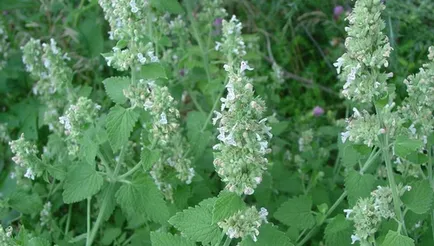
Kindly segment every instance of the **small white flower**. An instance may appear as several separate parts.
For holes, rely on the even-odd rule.
[[[231,238],[236,238],[237,234],[237,232],[234,228],[230,227],[229,226],[227,233],[227,235]]]
[[[164,111],[162,114],[161,112],[159,123],[164,125],[168,124],[167,117]]]
[[[29,179],[33,180],[35,179],[35,175],[32,169],[31,168],[27,168],[26,173],[25,172],[24,177],[28,178]]]
[[[244,194],[248,195],[252,195],[254,192],[254,190],[250,187],[245,187],[244,192]]]
[[[143,54],[142,53],[138,53],[137,56],[139,60],[139,61],[141,64],[145,64],[147,60],[147,58],[143,56]]]
[[[348,131],[344,132],[343,133],[342,131],[341,136],[342,143],[345,143],[346,141],[350,136],[350,132]]]
[[[218,120],[222,118],[222,114],[220,112],[216,111],[214,111],[214,112],[216,116],[212,119],[213,125],[214,125],[216,124]]]
[[[258,177],[260,176],[254,178],[254,179],[257,184],[260,184],[262,181],[262,177]]]
[[[343,65],[344,61],[345,60],[341,57],[339,58],[338,58],[336,63],[332,64],[337,68],[337,73],[340,74],[342,65]]]
[[[353,212],[353,209],[345,209],[343,210],[346,214],[346,219],[349,219],[350,214]]]
[[[414,125],[415,124],[410,124],[412,125],[408,128],[412,134],[413,135],[417,134],[416,133],[416,129]]]
[[[267,218],[268,214],[269,214],[266,208],[262,207],[261,208],[259,212],[259,215],[260,219],[264,221],[266,223],[268,223]]]
[[[350,244],[354,244],[356,241],[360,241],[360,238],[359,237],[355,235],[351,235],[351,237],[352,243]]]
[[[241,73],[245,71],[246,70],[252,71],[253,69],[253,68],[249,66],[247,61],[241,61],[240,71]]]
[[[217,52],[219,50],[222,44],[221,42],[216,42],[215,49]]]

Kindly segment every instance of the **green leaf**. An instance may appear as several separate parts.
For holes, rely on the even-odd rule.
[[[152,246],[196,246],[195,242],[193,242],[189,240],[178,235],[173,235],[169,233],[161,232],[151,232],[150,237],[151,235],[151,238]]]
[[[103,236],[101,240],[101,244],[106,245],[111,245],[114,240],[121,235],[122,231],[120,228],[106,228],[103,234]]]
[[[330,223],[326,226],[324,234],[325,234],[325,238],[326,246],[333,246],[338,245],[342,246],[351,245],[351,243],[352,227],[350,221],[346,220],[345,216],[341,214],[338,215],[332,219]]]
[[[167,80],[167,76],[164,67],[159,63],[149,63],[141,66],[140,74],[140,78],[147,79],[151,79],[166,78]]]
[[[361,198],[368,197],[373,189],[375,184],[375,179],[373,175],[369,174],[363,174],[363,175],[358,172],[351,170],[345,179],[345,188],[348,194],[349,203],[351,206],[355,204],[359,198]]]
[[[120,149],[127,142],[136,122],[137,122],[138,118],[138,114],[130,109],[126,109],[117,105],[112,107],[107,117],[106,127],[109,141],[114,151]]]
[[[408,208],[412,211],[417,214],[423,214],[429,211],[432,205],[433,199],[433,191],[430,186],[429,182],[426,180],[422,180],[410,183],[411,189],[410,191],[406,191],[402,197],[402,201],[406,206]]]
[[[105,79],[103,82],[107,95],[111,98],[114,103],[121,104],[126,103],[127,99],[124,95],[123,91],[129,87],[131,81],[129,77],[112,77]]]
[[[157,150],[152,150],[152,151],[145,147],[144,147],[141,152],[141,163],[144,170],[145,171],[147,171],[151,169],[154,164],[160,157],[160,152]]]
[[[25,246],[49,246],[51,245],[49,241],[47,239],[39,237],[35,237],[29,240],[29,241],[25,243]]]
[[[385,239],[381,245],[382,246],[414,246],[414,240],[397,232],[389,230],[387,234]]]
[[[153,7],[164,13],[164,12],[168,12],[174,14],[180,14],[184,13],[184,10],[180,4],[177,0],[163,0],[165,1],[157,0],[151,0],[150,2]]]
[[[101,175],[95,170],[94,166],[86,163],[80,163],[75,165],[67,174],[67,177],[64,185],[63,198],[64,202],[68,204],[80,201],[92,196],[96,194],[101,188],[103,184],[103,179]]]
[[[130,220],[136,217],[140,217],[145,220],[148,219],[163,224],[166,222],[169,217],[169,211],[167,206],[160,191],[149,177],[145,176],[137,177],[131,184],[123,184],[116,193],[116,200],[124,213]]]
[[[314,217],[311,212],[312,202],[312,198],[305,196],[300,196],[298,197],[292,198],[287,201],[280,206],[274,214],[274,217],[285,225],[297,227],[297,228],[302,230],[311,228],[315,223]]]
[[[207,116],[202,113],[197,111],[193,111],[188,114],[187,119],[187,136],[191,146],[192,154],[197,158],[201,156],[204,152],[209,143],[212,138],[212,132],[205,130],[201,131],[206,121]]]
[[[38,213],[42,210],[42,201],[38,194],[35,193],[29,194],[23,191],[19,190],[13,193],[12,193],[10,197],[8,202],[9,206],[21,213],[27,214]]]
[[[200,242],[203,244],[209,244],[214,245],[219,243],[220,239],[221,231],[217,224],[212,224],[212,211],[214,204],[216,200],[213,198],[207,199],[201,202],[198,206],[192,207],[177,213],[171,219],[170,217],[169,223],[173,225],[177,229],[183,233],[187,238],[196,242]]]
[[[241,198],[241,197],[237,195],[234,193],[226,191],[224,191],[220,193],[220,194],[214,205],[213,210],[213,215],[212,219],[213,223],[216,223],[225,219],[231,216],[237,212],[244,209],[246,206],[244,202]]]
[[[259,230],[259,235],[257,239],[257,242],[254,242],[251,237],[246,237],[240,244],[240,246],[267,246],[271,245],[286,246],[294,246],[291,242],[291,240],[285,233],[281,231],[270,223],[266,224],[262,224]]]
[[[394,145],[395,154],[401,158],[405,158],[409,155],[421,148],[422,148],[423,144],[422,140],[410,139],[406,136],[402,135],[396,138]]]

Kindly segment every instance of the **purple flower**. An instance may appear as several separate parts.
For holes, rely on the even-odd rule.
[[[185,76],[186,71],[184,69],[180,69],[179,71],[179,75],[183,77]]]
[[[319,106],[316,106],[313,110],[313,115],[317,117],[318,117],[324,114],[324,109]]]
[[[338,5],[334,7],[333,14],[335,19],[338,19],[340,15],[344,13],[344,9],[343,6],[339,5]]]
[[[216,18],[214,22],[213,21],[213,25],[216,27],[218,27],[222,26],[222,23],[223,19],[221,18]]]

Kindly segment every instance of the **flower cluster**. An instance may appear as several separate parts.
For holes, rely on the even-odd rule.
[[[264,101],[260,97],[255,97],[252,82],[245,74],[246,70],[253,70],[245,60],[239,63],[233,58],[241,58],[245,53],[243,40],[241,36],[241,24],[234,15],[229,22],[223,21],[223,40],[221,47],[228,60],[228,64],[224,64],[224,68],[228,74],[228,82],[226,85],[227,93],[226,97],[221,98],[221,112],[215,111],[216,116],[212,119],[215,126],[218,122],[218,128],[219,134],[217,138],[221,143],[217,144],[213,147],[215,154],[214,165],[223,182],[227,183],[226,187],[229,191],[241,194],[251,195],[256,187],[262,180],[262,176],[268,165],[268,159],[264,156],[272,150],[268,146],[268,142],[272,135],[270,132],[271,128],[266,124],[267,118],[262,117],[266,109]]]
[[[46,122],[51,130],[57,130],[61,128],[57,120],[67,103],[73,100],[73,93],[71,93],[73,73],[71,69],[67,66],[66,62],[69,58],[66,53],[64,55],[58,47],[54,39],[51,39],[49,44],[43,43],[39,40],[31,39],[22,47],[23,55],[23,62],[26,66],[26,70],[36,79],[38,80],[33,89],[34,95],[39,95],[41,101],[46,105],[46,109],[44,113],[44,122]]]
[[[63,125],[65,135],[67,135],[68,150],[70,155],[75,155],[78,151],[78,142],[82,135],[84,130],[86,130],[89,126],[93,124],[98,114],[98,110],[102,107],[101,106],[92,102],[93,101],[84,97],[80,97],[77,101],[77,103],[69,106],[69,107],[65,112],[63,116],[59,117],[59,121],[61,125]]]
[[[384,22],[381,18],[381,12],[385,7],[382,1],[378,0],[360,0],[355,3],[353,11],[347,18],[349,22],[349,27],[345,28],[348,34],[345,44],[347,51],[343,56],[339,58],[335,64],[338,73],[345,82],[342,93],[347,99],[362,103],[370,103],[374,99],[382,96],[387,93],[387,79],[392,75],[380,72],[380,68],[388,66],[388,58],[392,49],[389,43],[387,36],[381,33],[385,26]]]
[[[9,54],[9,45],[7,31],[5,26],[2,20],[0,18],[0,72],[6,65]]]
[[[43,209],[40,213],[40,222],[41,226],[48,226],[49,223],[51,219],[51,211],[52,205],[50,201],[48,201],[48,202],[44,204]]]
[[[148,63],[158,62],[158,58],[154,53],[153,45],[148,41],[149,26],[158,19],[153,15],[152,10],[147,0],[138,1],[136,0],[121,0],[117,1],[105,0],[98,0],[99,4],[102,8],[104,12],[105,18],[109,23],[111,30],[109,33],[111,39],[119,41],[111,53],[104,54],[104,56],[107,61],[108,65],[122,71]]]
[[[167,87],[156,85],[154,81],[144,80],[140,79],[137,83],[133,83],[129,88],[124,91],[124,95],[128,98],[133,107],[139,107],[149,112],[152,117],[151,139],[155,144],[154,148],[161,152],[160,159],[152,166],[151,175],[160,190],[164,191],[166,197],[170,198],[172,187],[168,180],[170,176],[170,170],[174,170],[178,179],[190,185],[195,174],[194,170],[191,166],[191,160],[186,152],[187,147],[187,143],[181,133],[179,122],[180,114],[176,107],[176,102],[171,95]]]
[[[261,208],[259,212],[253,205],[252,207],[239,211],[230,217],[224,220],[225,221],[218,222],[218,226],[223,229],[223,230],[229,238],[244,238],[249,235],[256,243],[259,233],[259,228],[263,222],[268,223],[267,219],[268,213],[267,209]]]
[[[393,206],[392,190],[388,187],[377,186],[377,189],[371,192],[371,196],[367,198],[362,198],[358,200],[356,205],[351,209],[345,209],[346,218],[354,222],[355,234],[351,236],[352,242],[360,241],[363,243],[368,242],[377,231],[383,219],[390,219],[395,217]],[[406,190],[407,192],[412,188],[409,186],[399,186],[399,195],[402,196]]]
[[[8,131],[8,124],[6,123],[0,123],[0,142],[8,142],[10,141],[10,137]]]
[[[211,23],[211,21],[219,20],[227,16],[227,12],[226,9],[222,8],[223,2],[223,0],[202,0],[201,2],[202,8],[202,10],[197,14],[199,21]]]
[[[378,136],[386,133],[393,136],[400,127],[403,121],[396,112],[391,112],[395,104],[393,103],[388,103],[381,111],[383,117],[382,121],[384,126],[381,124],[380,120],[377,115],[373,115],[369,114],[366,110],[359,111],[357,108],[353,108],[353,116],[347,120],[346,132],[341,133],[342,142],[344,143],[348,140],[355,143],[362,143],[370,147],[377,143],[379,139]]]
[[[229,22],[223,19],[223,35],[222,42],[216,42],[215,50],[220,51],[228,57],[229,63],[231,63],[233,59],[237,58],[240,59],[246,54],[246,46],[241,34],[242,27],[242,23],[237,19],[235,15],[233,15]]]
[[[6,228],[6,232],[4,229],[0,224],[0,245],[7,246],[13,246],[17,245],[13,242],[12,237],[13,228],[10,226]]]
[[[427,138],[433,131],[434,123],[434,119],[432,115],[434,110],[434,98],[432,95],[434,92],[434,46],[429,48],[429,53],[428,57],[430,62],[422,66],[417,74],[409,76],[404,82],[406,84],[408,96],[400,108],[399,107],[399,112],[402,118],[411,123],[410,127],[407,130],[412,137],[424,140],[426,145]]]
[[[309,145],[312,143],[313,139],[313,131],[314,130],[310,129],[306,131],[304,131],[301,133],[301,137],[298,139],[299,151],[302,152],[311,150],[313,148]]]
[[[16,155],[12,159],[15,163],[26,171],[24,177],[34,180],[39,174],[40,166],[39,168],[40,162],[37,157],[38,151],[36,146],[28,141],[26,141],[23,133],[19,139],[9,142],[10,147],[13,154]]]

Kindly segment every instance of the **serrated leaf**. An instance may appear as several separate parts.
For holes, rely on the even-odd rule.
[[[382,246],[414,246],[414,240],[397,232],[389,230],[386,236],[386,237],[381,245]]]
[[[237,195],[234,193],[228,191],[224,191],[222,192],[221,192],[216,201],[213,208],[213,215],[212,219],[213,223],[216,223],[225,219],[231,216],[237,212],[244,209],[246,206],[244,202],[241,198],[241,197]]]
[[[141,66],[140,74],[140,78],[147,79],[151,79],[165,78],[166,80],[167,76],[164,67],[159,63],[149,63]]]
[[[174,14],[180,14],[184,13],[184,11],[182,7],[178,1],[176,0],[163,0],[165,1],[157,0],[151,0],[151,5],[160,11],[164,13],[167,12]]]
[[[373,189],[375,184],[375,179],[373,175],[369,174],[363,174],[363,175],[358,172],[351,170],[345,179],[345,188],[348,194],[348,196],[349,202],[351,206],[355,204],[359,198],[361,198],[368,197]]]
[[[160,157],[160,152],[157,150],[152,150],[152,151],[147,148],[143,148],[141,152],[141,163],[144,170],[145,171],[147,171],[151,169],[154,164]]]
[[[262,224],[259,230],[259,235],[256,242],[253,241],[251,237],[246,237],[241,241],[240,246],[267,246],[271,245],[288,246],[293,246],[293,243],[291,243],[291,240],[285,233],[281,231],[270,223],[266,224]]]
[[[195,242],[193,242],[189,240],[178,235],[173,235],[169,233],[159,232],[151,232],[150,236],[151,238],[152,246],[196,246]]]
[[[103,179],[101,175],[95,170],[94,166],[86,163],[81,163],[76,165],[67,173],[67,177],[64,185],[63,198],[64,202],[68,204],[80,201],[92,196],[96,194],[101,188],[103,184]]]
[[[324,234],[326,245],[326,246],[330,246],[341,245],[339,246],[351,245],[351,243],[352,227],[350,221],[346,220],[345,216],[341,214],[338,215],[332,219],[330,223],[326,226]]]
[[[161,193],[150,178],[146,176],[136,178],[131,184],[123,184],[116,193],[116,200],[123,212],[130,220],[136,217],[140,217],[144,219],[148,219],[162,224],[166,222],[169,217],[169,211]]]
[[[299,229],[308,229],[314,226],[315,222],[314,216],[313,216],[311,211],[312,203],[312,198],[305,196],[301,196],[299,197],[295,197],[290,199],[281,205],[274,214],[274,217],[285,225],[297,227]]]
[[[430,186],[429,182],[426,180],[421,180],[419,181],[413,182],[410,184],[411,190],[404,193],[401,199],[404,204],[412,211],[417,214],[423,214],[429,211],[432,205],[433,199],[433,191]]]
[[[121,104],[125,103],[128,99],[124,96],[123,91],[129,87],[131,81],[129,77],[111,77],[106,79],[103,82],[107,95],[111,98],[114,103]]]
[[[35,193],[29,194],[23,191],[19,190],[13,193],[12,193],[10,197],[9,198],[8,204],[14,209],[21,213],[28,214],[37,213],[41,211],[42,209],[42,201],[40,197]]]
[[[130,109],[126,109],[117,105],[112,107],[107,117],[106,121],[106,125],[109,141],[114,151],[118,150],[127,142],[136,122],[137,122],[138,118],[138,114]]]
[[[170,217],[169,223],[173,225],[177,229],[183,233],[187,238],[196,242],[200,242],[204,244],[209,244],[214,245],[219,243],[220,239],[221,231],[217,224],[212,224],[212,212],[213,206],[216,200],[214,199],[207,199],[203,201],[197,206],[192,207],[177,213],[171,219]]]
[[[396,138],[394,145],[394,150],[396,155],[402,158],[406,158],[406,157],[414,152],[415,152],[423,146],[423,142],[420,140],[414,139],[410,139],[406,136],[402,135]]]

